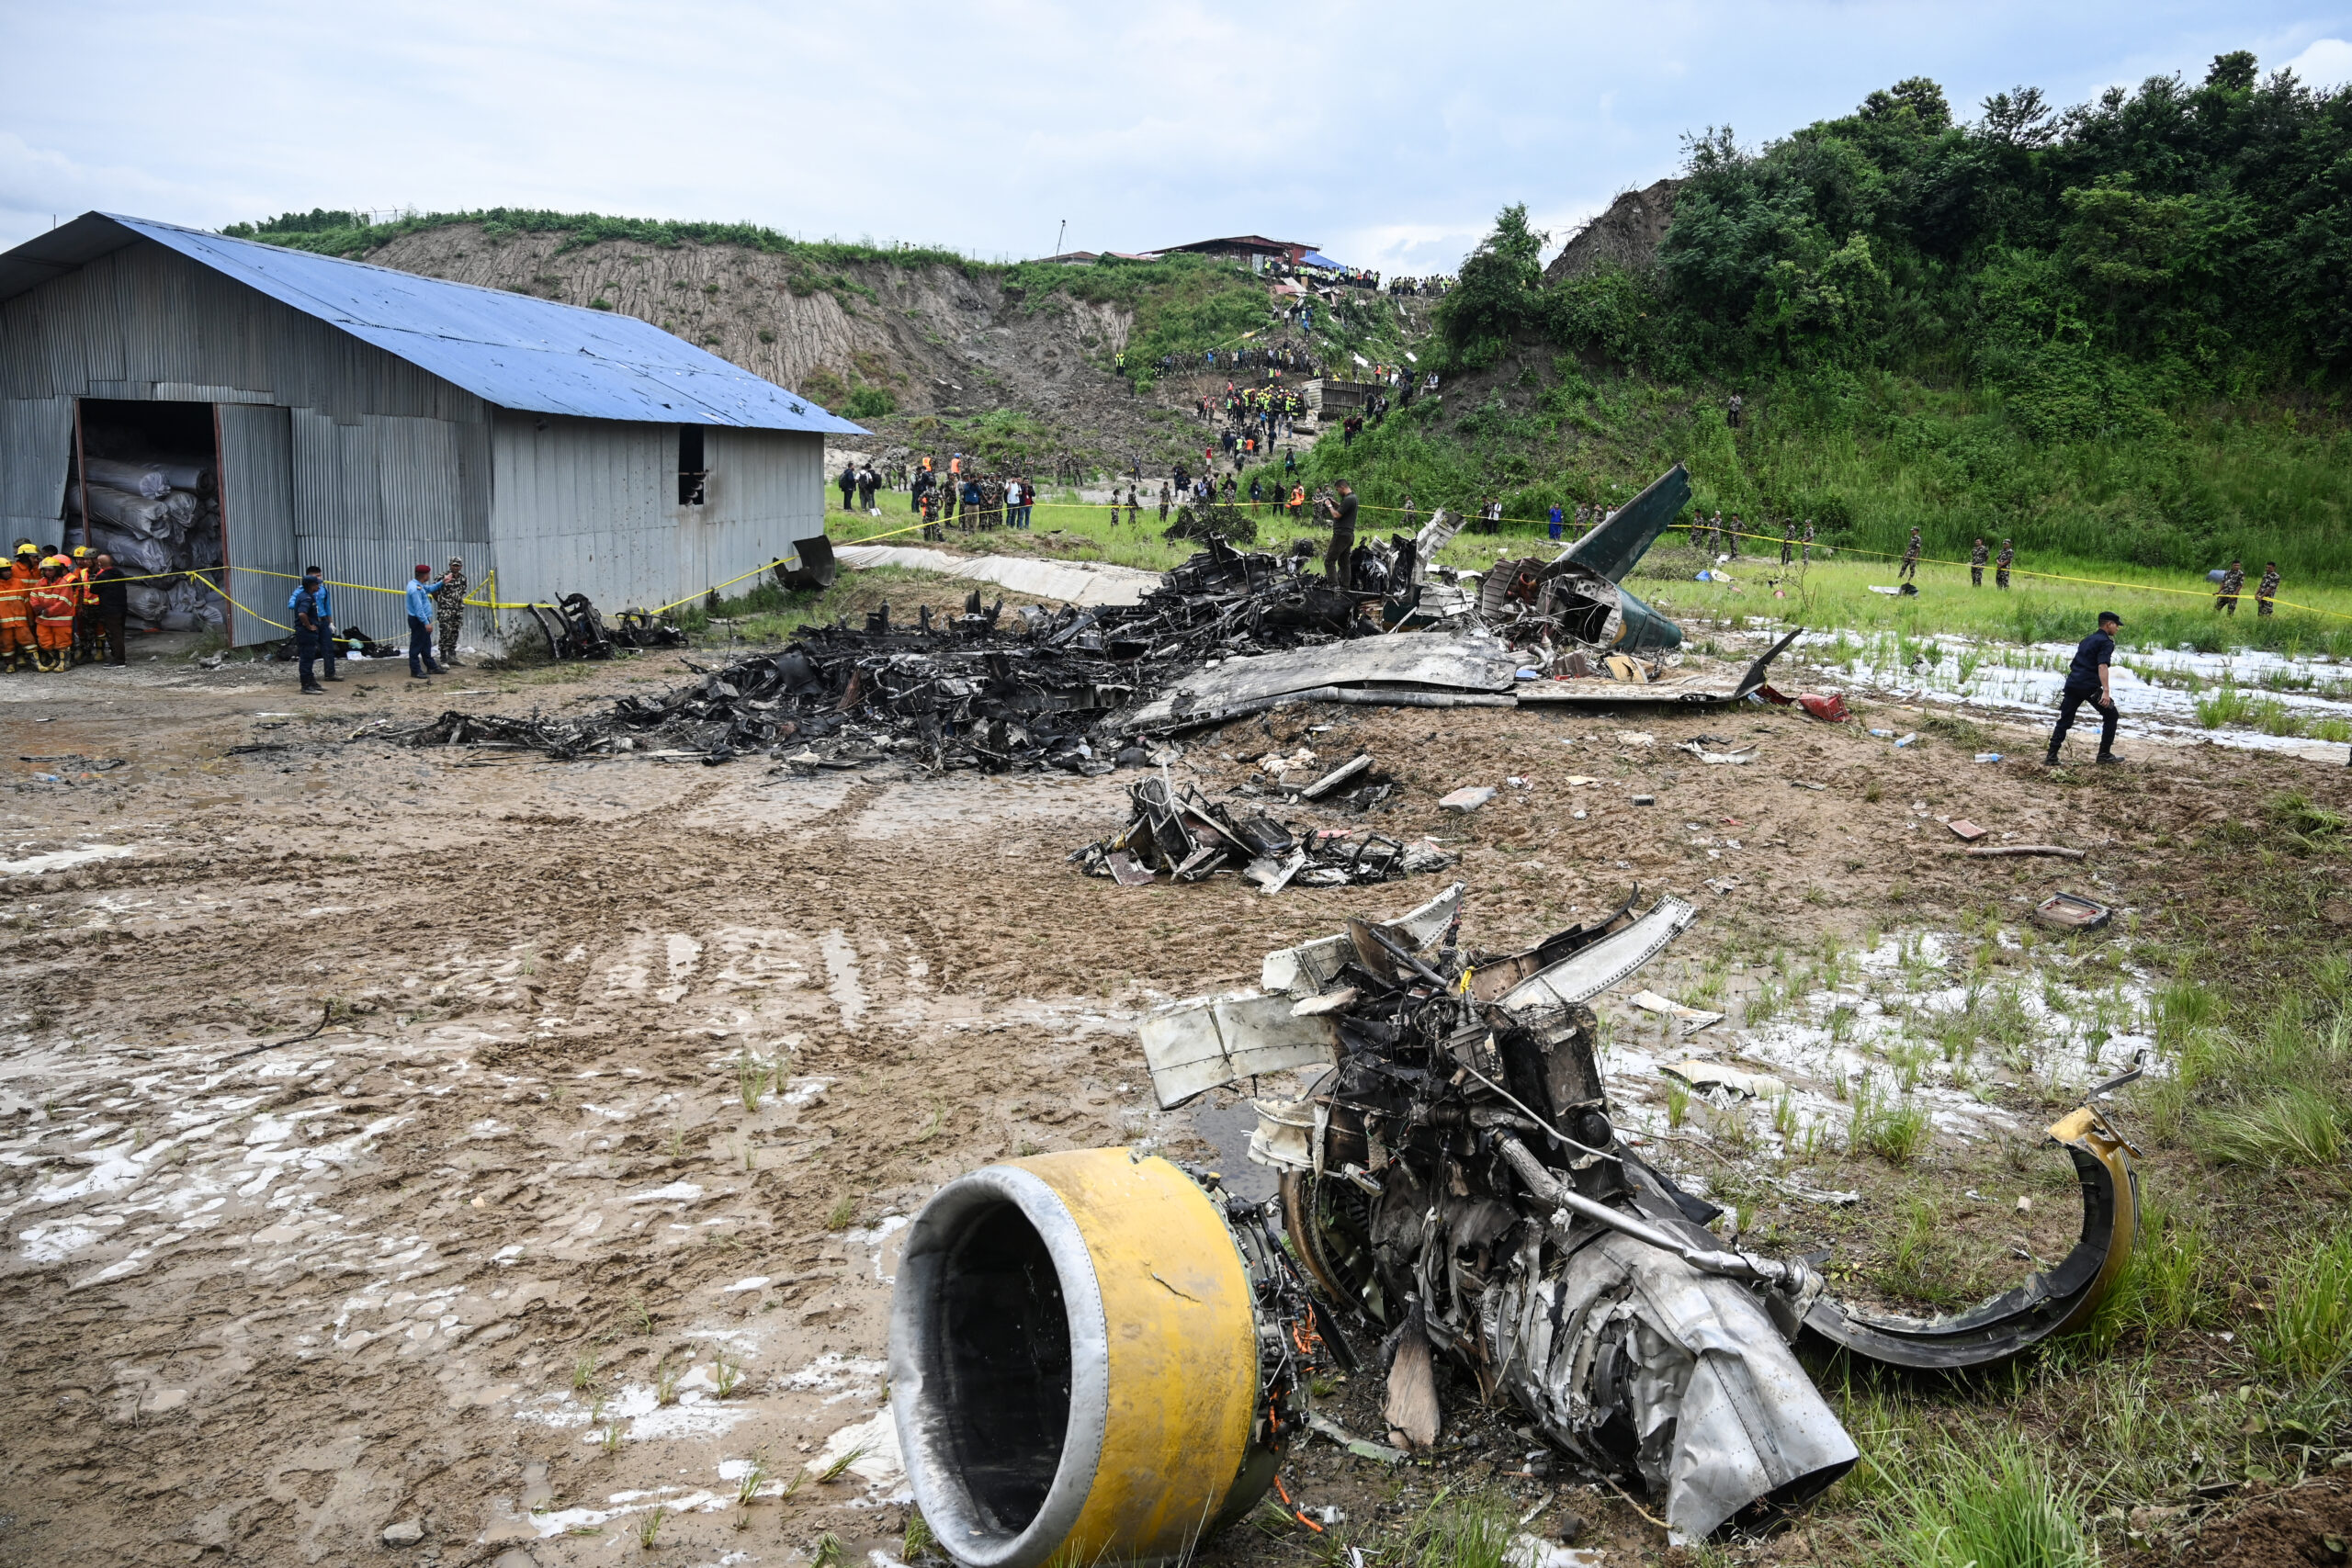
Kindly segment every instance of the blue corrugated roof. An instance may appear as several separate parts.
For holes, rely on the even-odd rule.
[[[502,407],[518,411],[627,421],[694,423],[820,433],[865,434],[862,427],[653,325],[621,313],[599,311],[135,218],[107,214],[111,220],[300,311],[310,314]]]
[[[1300,265],[1331,270],[1343,270],[1343,265],[1330,259],[1318,252],[1309,251],[1303,254],[1300,258]]]

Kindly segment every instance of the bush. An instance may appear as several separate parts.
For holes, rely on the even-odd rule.
[[[861,386],[853,389],[842,405],[841,412],[850,419],[865,419],[883,417],[897,412],[898,403],[895,395],[887,389],[870,386]]]

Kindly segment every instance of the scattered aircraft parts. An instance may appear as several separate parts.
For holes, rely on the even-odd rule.
[[[1483,1390],[1509,1394],[1543,1432],[1590,1469],[1653,1492],[1675,1540],[1690,1541],[1785,1517],[1857,1462],[1858,1450],[1792,1353],[1802,1332],[1891,1366],[1947,1369],[1997,1364],[2087,1318],[2127,1264],[2138,1216],[2130,1146],[2095,1103],[2136,1071],[2104,1084],[2050,1132],[2075,1160],[2086,1208],[2081,1241],[2059,1267],[1969,1312],[1928,1320],[1871,1312],[1835,1300],[1814,1259],[1749,1251],[1707,1228],[1720,1212],[1647,1162],[1611,1125],[1589,999],[1629,976],[1690,922],[1690,906],[1668,897],[1636,916],[1637,894],[1607,916],[1516,953],[1480,953],[1460,944],[1461,883],[1416,908],[1266,955],[1256,989],[1158,1009],[1137,1029],[1157,1102],[1168,1110],[1213,1089],[1289,1071],[1311,1081],[1298,1100],[1261,1099],[1250,1157],[1281,1171],[1280,1197],[1261,1207],[1224,1195],[1215,1178],[1118,1149],[995,1166],[950,1184],[915,1223],[893,1320],[893,1401],[921,1506],[958,1558],[990,1568],[1031,1568],[1058,1554],[1167,1560],[1254,1499],[1293,1416],[1283,1405],[1316,1355],[1350,1356],[1349,1331],[1391,1347],[1386,1412],[1395,1451],[1430,1444],[1442,1426],[1430,1359],[1451,1359]],[[1255,1422],[1239,1416],[1246,1346],[1256,1344]],[[1102,1348],[1104,1321],[1133,1330],[1120,1349]],[[1159,1467],[1169,1482],[1138,1497],[1136,1476]],[[1199,1365],[1199,1410],[1184,1380]],[[1212,1247],[1212,1218],[1234,1238]],[[1269,1244],[1277,1215],[1288,1248]]]

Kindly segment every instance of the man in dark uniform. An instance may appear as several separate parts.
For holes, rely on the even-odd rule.
[[[127,662],[125,636],[127,615],[127,587],[123,580],[126,575],[117,567],[110,554],[100,552],[95,558],[96,564],[88,581],[99,635],[107,650],[108,661],[119,667]]]
[[[1910,537],[1898,571],[1898,582],[1907,579],[1916,581],[1917,568],[1923,546],[1920,529],[1915,527],[1910,532]]]
[[[314,677],[314,665],[325,658],[330,624],[321,609],[322,580],[315,568],[309,570],[293,594],[293,604],[300,694],[324,694],[323,686]],[[413,633],[412,647],[416,642],[416,634]]]
[[[2274,615],[2273,601],[2282,580],[2275,561],[2268,561],[2256,590],[2257,615],[2267,616]]]
[[[2098,630],[2079,642],[2062,691],[2060,712],[2050,743],[2045,765],[2055,767],[2059,763],[2061,744],[2072,726],[2081,703],[2091,702],[2102,717],[2103,730],[2095,762],[2112,765],[2120,761],[2112,752],[2120,714],[2111,694],[2110,671],[2114,642],[2113,632],[2120,626],[2120,617],[2111,612],[2101,612],[2098,618]]]
[[[2007,590],[2010,587],[2010,569],[2014,562],[2015,553],[2012,541],[2005,537],[2000,552],[1995,561],[1996,589]]]
[[[1983,572],[1990,554],[1989,547],[1982,536],[1976,536],[1970,556],[1972,586],[1981,588],[1983,581]]]
[[[1345,479],[1339,481],[1337,501],[1326,501],[1323,505],[1332,521],[1333,534],[1325,557],[1326,579],[1343,590],[1351,588],[1351,563],[1358,503],[1351,483]]]
[[[2233,559],[2224,572],[2217,592],[2215,609],[2233,617],[2244,584],[2244,573],[2241,561]]]

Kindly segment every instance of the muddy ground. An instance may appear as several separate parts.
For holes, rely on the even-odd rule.
[[[299,698],[277,668],[152,666],[0,681],[7,840],[0,1050],[0,1305],[9,1396],[0,1403],[0,1562],[29,1562],[807,1563],[822,1553],[902,1555],[908,1511],[878,1395],[896,1233],[938,1183],[990,1159],[1136,1141],[1253,1179],[1232,1105],[1155,1111],[1132,1031],[1159,1000],[1254,981],[1262,952],[1419,901],[1445,881],[1264,897],[1235,880],[1134,890],[1079,876],[1063,855],[1116,825],[1127,778],[926,778],[891,768],[812,777],[637,760],[569,763],[360,740],[452,706],[506,711],[598,700],[684,674],[650,655],[591,671],[451,676],[428,692],[356,665],[331,698]],[[2342,887],[2311,889],[2302,913],[2182,874],[2189,847],[2290,789],[2346,805],[2346,769],[2198,747],[2059,776],[1970,754],[2035,750],[2025,731],[1937,732],[1906,750],[1780,710],[1677,716],[1306,710],[1191,739],[1178,770],[1219,791],[1246,784],[1265,753],[1373,751],[1401,788],[1381,830],[1433,838],[1461,856],[1470,942],[1508,949],[1618,902],[1633,884],[1693,899],[1700,923],[1607,1003],[1625,1121],[1780,1246],[1841,1245],[1866,1280],[1904,1197],[1927,1184],[1984,1192],[1976,1269],[2067,1245],[2073,1201],[2008,1155],[2064,1104],[2087,1064],[2011,1056],[1968,1079],[1976,1124],[1944,1118],[1909,1166],[1822,1153],[1799,1185],[1864,1192],[1859,1206],[1751,1190],[1722,1172],[1752,1152],[1710,1106],[1675,1122],[1652,1065],[1670,1047],[1770,1066],[1807,1095],[1835,1090],[1733,1032],[1780,949],[1854,953],[1964,930],[2028,959],[2027,903],[2070,887],[2125,910],[2095,949],[2118,998],[2149,980],[2167,942],[2266,921],[2352,922]],[[1284,1473],[1328,1530],[1238,1529],[1204,1559],[1298,1562],[1379,1534],[1446,1484],[1502,1486],[1544,1530],[1576,1512],[1609,1562],[1662,1559],[1663,1539],[1617,1498],[1528,1465],[1508,1412],[1476,1412],[1448,1386],[1451,1450],[1404,1473],[1316,1443]],[[1834,1495],[1806,1529],[1742,1554],[1788,1562],[1869,1559]],[[1642,985],[1681,996],[1711,983],[1731,1022],[1686,1040],[1623,1004]],[[2082,862],[1965,860],[1942,817],[2090,852]],[[1671,748],[1696,735],[1760,749],[1750,766],[1708,766]],[[1376,1436],[1366,1376],[1330,1393],[1340,1419]],[[1440,813],[1437,796],[1467,783],[1502,789],[1473,817]],[[2152,1153],[2149,1186],[2203,1184],[2192,1161]],[[109,851],[47,870],[37,856]]]

